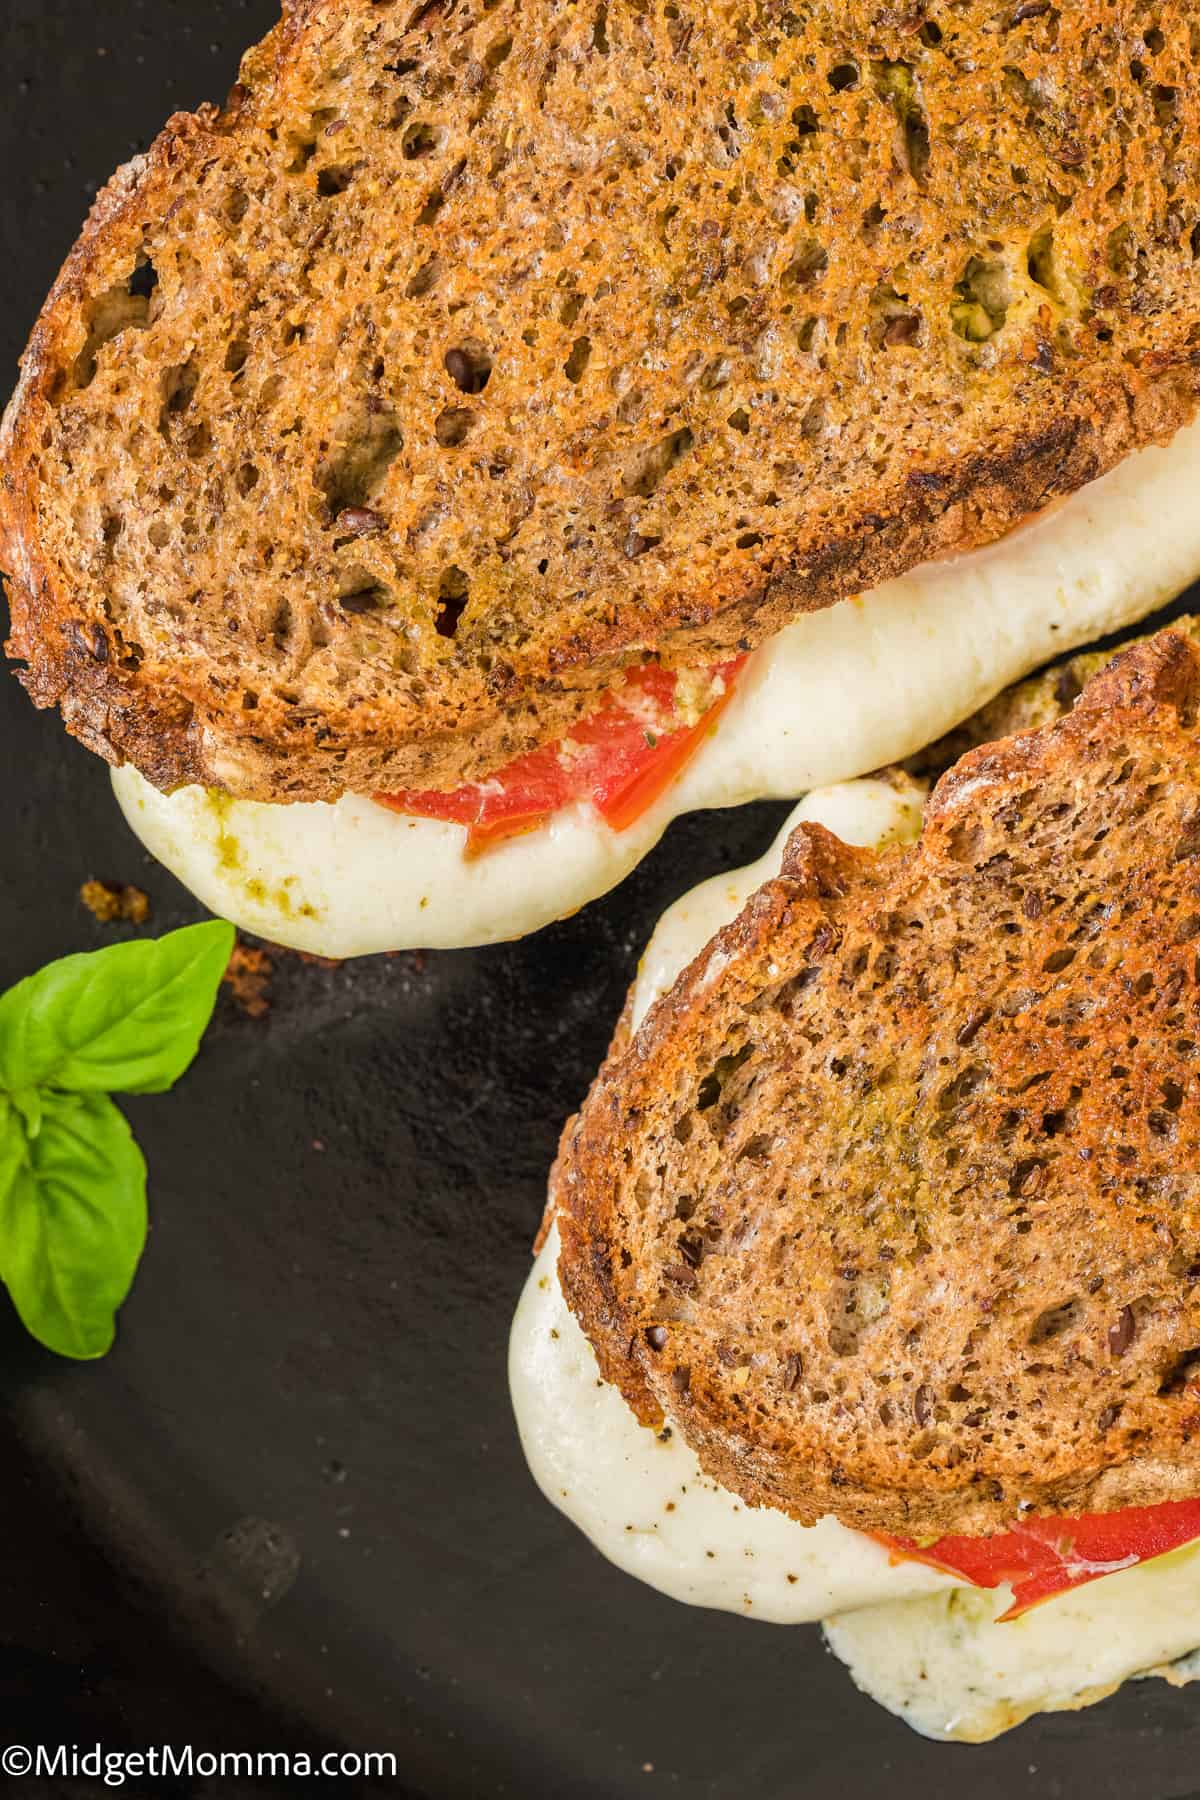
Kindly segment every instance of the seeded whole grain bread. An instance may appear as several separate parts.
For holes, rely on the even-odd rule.
[[[1200,383],[1200,30],[1183,0],[1134,12],[1109,0],[1068,7],[1042,0],[714,0],[594,0],[290,0],[278,29],[249,55],[228,106],[181,116],[105,189],[36,326],[0,445],[0,562],[9,574],[13,654],[31,695],[110,761],[130,760],[162,788],[200,780],[252,798],[311,799],[386,786],[453,785],[561,732],[629,662],[652,650],[677,663],[712,659],[928,557],[987,539],[1191,417]]]
[[[1200,646],[1170,630],[1121,654],[1059,723],[971,751],[935,788],[919,845],[881,855],[848,848],[818,826],[796,831],[780,879],[766,884],[629,1039],[627,1020],[581,1116],[568,1127],[553,1185],[564,1288],[610,1379],[646,1424],[670,1416],[712,1476],[753,1504],[919,1535],[999,1529],[1029,1505],[1043,1512],[1105,1511],[1194,1495],[1200,1478]]]

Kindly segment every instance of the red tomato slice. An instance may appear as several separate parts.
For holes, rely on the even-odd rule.
[[[746,659],[739,658],[707,671],[715,689],[713,701],[696,725],[679,725],[676,710],[679,675],[652,663],[630,673],[623,687],[609,694],[595,713],[576,724],[563,740],[520,757],[486,781],[466,785],[449,793],[413,791],[376,795],[378,802],[403,814],[446,820],[469,826],[468,855],[475,855],[505,839],[534,830],[563,807],[588,797],[611,829],[622,832],[638,820],[684,770],[731,699],[734,685]]]
[[[620,832],[632,826],[682,774],[731,702],[742,661],[718,669],[725,689],[695,726],[682,728],[662,736],[648,756],[624,758],[622,767],[613,767],[598,778],[591,794],[598,811],[613,831]]]
[[[1159,1557],[1200,1538],[1200,1499],[1070,1518],[1028,1518],[1008,1532],[989,1537],[946,1536],[928,1545],[882,1533],[870,1533],[902,1560],[914,1560],[955,1575],[979,1587],[993,1589],[1007,1582],[1013,1586],[1013,1604],[1001,1617],[1008,1621],[1050,1598],[1127,1567]]]

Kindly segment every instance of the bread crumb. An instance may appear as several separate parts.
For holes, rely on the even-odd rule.
[[[257,1020],[266,1017],[271,1009],[271,989],[274,972],[274,961],[268,951],[239,939],[235,947],[223,980],[240,1010],[249,1018]]]
[[[127,923],[140,926],[149,920],[151,913],[150,900],[146,893],[135,886],[92,879],[84,883],[80,890],[80,900],[99,922],[104,924]]]

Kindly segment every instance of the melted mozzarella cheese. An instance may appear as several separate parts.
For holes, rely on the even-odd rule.
[[[589,806],[575,807],[540,830],[467,862],[463,827],[398,817],[354,795],[328,805],[267,806],[212,798],[197,787],[162,797],[129,767],[113,779],[126,819],[150,851],[214,910],[249,930],[289,946],[340,958],[408,947],[452,947],[520,937],[572,912],[617,885],[680,813],[770,797],[788,798],[898,761],[943,734],[1007,686],[1050,658],[1145,616],[1200,574],[1200,511],[1193,502],[1200,461],[1199,423],[1180,433],[1169,447],[1145,449],[1081,492],[986,550],[924,566],[864,597],[804,616],[755,653],[715,733],[670,792],[630,830],[614,835]]]
[[[575,1523],[607,1558],[628,1573],[679,1601],[783,1624],[808,1622],[885,1598],[927,1594],[948,1586],[951,1578],[916,1563],[892,1563],[884,1548],[828,1518],[809,1530],[771,1509],[753,1509],[703,1475],[694,1454],[674,1430],[661,1434],[640,1426],[615,1387],[601,1380],[591,1346],[564,1300],[557,1273],[559,1242],[556,1228],[538,1259],[517,1313],[511,1340],[509,1374],[514,1408],[527,1460],[543,1494]]]
[[[771,1509],[753,1509],[704,1476],[693,1453],[674,1429],[659,1434],[640,1426],[616,1389],[601,1379],[592,1347],[565,1302],[558,1277],[559,1239],[555,1228],[537,1260],[515,1319],[510,1350],[510,1386],[525,1455],[542,1491],[621,1569],[677,1600],[783,1625],[824,1619],[827,1642],[863,1691],[926,1736],[984,1742],[1039,1712],[1079,1708],[1100,1700],[1133,1675],[1158,1674],[1179,1685],[1199,1676],[1200,1545],[1119,1573],[1047,1602],[1014,1622],[996,1622],[1012,1600],[1008,1587],[985,1593],[917,1563],[894,1562],[874,1541],[827,1518],[809,1530]],[[668,910],[645,955],[634,1000],[633,1028],[763,881],[777,873],[789,834],[802,821],[822,822],[847,841],[880,846],[913,838],[919,829],[922,793],[916,783],[864,780],[808,795],[759,864],[705,884]]]
[[[543,829],[498,845],[477,859],[465,858],[466,830],[459,826],[398,815],[363,796],[347,796],[335,804],[273,805],[235,801],[194,786],[164,797],[129,766],[114,772],[113,783],[126,819],[146,847],[212,911],[233,921],[242,929],[292,948],[340,959],[417,946],[433,949],[489,944],[520,937],[571,913],[619,883],[653,846],[666,824],[655,812],[620,835],[607,830],[585,804],[564,809]]]
[[[1036,1713],[1078,1709],[1106,1697],[1132,1676],[1154,1673],[1180,1685],[1200,1674],[1191,1655],[1200,1636],[1200,1545],[1115,1574],[1047,1602],[1011,1622],[995,1622],[1010,1602],[1008,1588],[990,1592],[961,1588],[928,1597],[867,1607],[826,1621],[826,1639],[862,1691],[928,1737],[969,1742],[988,1741]]]

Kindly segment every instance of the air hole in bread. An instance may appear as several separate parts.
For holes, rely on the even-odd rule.
[[[646,397],[644,388],[635,385],[623,393],[617,407],[617,416],[622,423],[634,424],[639,421],[645,408]]]
[[[903,61],[884,60],[874,61],[871,66],[873,82],[877,91],[893,108],[899,125],[898,144],[900,159],[918,186],[923,186],[929,169],[931,152],[929,124],[921,102],[917,79],[912,65]]]
[[[144,258],[139,261],[129,279],[128,290],[131,298],[149,300],[159,286],[159,278],[156,267],[149,258]]]
[[[446,196],[441,187],[431,190],[416,217],[416,225],[428,227],[433,224],[445,204]]]
[[[782,154],[777,160],[777,172],[784,177],[794,174],[799,160],[809,140],[821,129],[816,113],[810,105],[802,104],[794,109],[791,115],[791,123],[794,129],[794,134],[785,145]]]
[[[828,1347],[836,1357],[856,1355],[865,1332],[887,1313],[890,1302],[890,1280],[886,1274],[858,1274],[844,1278],[835,1288],[832,1299],[832,1315],[828,1332]]]
[[[76,389],[87,389],[95,379],[100,351],[127,330],[146,330],[150,322],[152,298],[158,286],[158,276],[154,266],[147,258],[137,263],[126,282],[115,285],[88,303],[83,314],[88,331],[85,342],[73,365],[73,382]]]
[[[800,246],[784,270],[781,279],[783,287],[808,288],[815,285],[828,267],[828,254],[815,238],[807,238],[801,242]]]
[[[728,384],[733,374],[733,364],[731,359],[724,355],[718,355],[707,362],[700,377],[700,387],[707,392],[713,392]]]
[[[192,404],[199,384],[200,370],[198,362],[193,358],[186,363],[167,368],[162,379],[163,398],[159,419],[159,428],[162,435],[167,435],[172,421],[187,412]]]
[[[477,340],[471,339],[446,351],[444,358],[444,366],[452,381],[463,393],[474,396],[482,393],[486,389],[493,370],[493,358],[485,346]]]
[[[226,372],[235,377],[242,373],[248,359],[250,347],[249,340],[242,336],[233,340],[228,347],[223,365]]]
[[[591,40],[592,46],[600,55],[608,55],[610,48],[610,43],[607,35],[608,9],[607,5],[603,5],[598,8],[593,21]]]
[[[753,1053],[753,1045],[747,1044],[734,1054],[721,1057],[713,1070],[700,1083],[697,1096],[696,1111],[710,1110],[721,1100],[724,1088],[735,1074],[743,1067]]]
[[[663,480],[691,451],[695,442],[693,433],[689,428],[683,427],[671,433],[641,453],[628,467],[622,485],[622,490],[627,496],[648,498],[654,494]]]
[[[913,346],[920,340],[922,321],[921,313],[909,305],[908,297],[889,283],[878,286],[871,294],[868,310],[868,340],[872,347],[890,349]]]
[[[823,330],[824,322],[816,315],[807,315],[796,328],[796,343],[799,350],[806,354],[812,353],[817,346],[818,329]]]
[[[862,223],[862,234],[865,241],[872,243],[877,239],[880,228],[888,216],[886,210],[877,199],[864,213]]]
[[[962,1069],[942,1088],[937,1097],[937,1109],[943,1113],[952,1113],[973,1096],[988,1081],[988,1073],[980,1064],[969,1064]]]
[[[563,301],[559,311],[559,321],[563,326],[568,328],[575,324],[586,302],[586,296],[578,291],[571,291]]]
[[[956,334],[972,343],[985,342],[1006,324],[1008,308],[1011,303],[1010,272],[1004,263],[993,259],[971,257],[955,290],[955,298],[950,307],[951,323]]]
[[[341,448],[318,470],[317,487],[324,493],[329,517],[334,519],[344,511],[366,506],[383,483],[390,467],[403,448],[403,437],[395,415],[368,410],[366,416],[335,432]]]
[[[361,574],[347,590],[339,595],[338,604],[343,612],[352,616],[364,616],[384,610],[390,605],[392,598],[390,591],[379,582],[363,579]]]
[[[318,141],[314,138],[302,140],[293,140],[293,159],[286,169],[289,174],[300,174],[305,172],[316,153]]]
[[[836,65],[829,71],[828,83],[833,92],[845,92],[854,89],[859,84],[860,72],[858,67],[854,62],[847,61]]]
[[[1132,273],[1136,264],[1137,248],[1132,227],[1127,223],[1123,223],[1109,233],[1106,243],[1106,259],[1109,267],[1115,274],[1126,276]]]
[[[343,194],[351,185],[357,172],[357,165],[339,164],[325,166],[318,175],[317,190],[320,197],[333,198]]]
[[[439,586],[438,607],[435,623],[436,632],[445,639],[455,639],[460,623],[469,603],[470,585],[468,577],[460,567],[452,566],[444,572]]]
[[[406,160],[418,160],[438,152],[446,143],[448,134],[445,128],[433,125],[427,121],[415,120],[405,129],[401,142],[402,154]]]
[[[575,342],[564,368],[567,378],[573,383],[578,384],[586,371],[592,352],[592,343],[588,337],[580,337]]]
[[[290,640],[294,619],[293,611],[290,600],[284,595],[277,603],[271,628],[273,640],[278,650],[283,650]]]
[[[715,132],[720,148],[714,147],[710,155],[710,159],[716,167],[727,167],[739,157],[741,150],[741,130],[734,103],[727,101],[721,121],[717,124]]]
[[[800,422],[800,434],[805,441],[815,441],[825,430],[827,419],[827,409],[825,401],[818,398],[810,402],[805,411]]]
[[[235,478],[235,484],[242,497],[247,497],[259,483],[260,477],[259,471],[253,463],[243,463],[239,469]]]
[[[410,279],[405,291],[406,297],[412,299],[423,298],[434,290],[442,277],[443,269],[441,262],[436,256],[423,263]]]
[[[438,444],[444,448],[457,448],[465,442],[476,422],[477,415],[469,409],[460,407],[447,407],[439,414],[435,422],[435,434]]]
[[[694,1231],[681,1234],[678,1240],[678,1250],[686,1268],[693,1272],[699,1269],[704,1259],[707,1247],[703,1238],[699,1232]]]
[[[1028,1340],[1031,1346],[1036,1346],[1061,1336],[1077,1327],[1083,1321],[1087,1310],[1086,1303],[1081,1297],[1073,1297],[1041,1313],[1032,1326]]]
[[[1195,1346],[1173,1358],[1164,1368],[1161,1375],[1158,1392],[1161,1397],[1176,1396],[1190,1390],[1193,1396],[1200,1394],[1200,1346]]]

